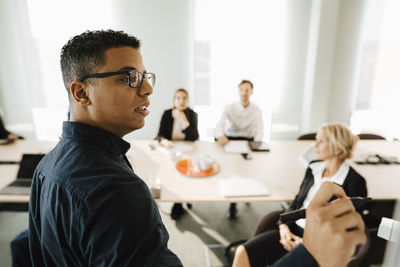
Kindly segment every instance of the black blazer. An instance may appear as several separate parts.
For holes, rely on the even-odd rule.
[[[189,108],[187,108],[184,112],[190,124],[189,125],[186,129],[182,131],[185,135],[185,139],[183,140],[190,141],[194,141],[199,139],[198,126],[198,114]],[[161,119],[158,135],[157,135],[156,139],[160,140],[162,138],[169,139],[167,140],[172,140],[172,134],[174,119],[172,116],[172,109],[167,109],[164,113]]]
[[[9,134],[10,134],[10,132],[6,130],[3,122],[1,116],[0,117],[0,139],[7,139]]]
[[[8,135],[13,133],[10,133],[12,132],[7,131],[2,120],[1,115],[0,117],[0,139],[8,139]],[[24,137],[14,134],[19,137],[17,138],[19,139],[24,139]]]
[[[349,171],[342,185],[343,188],[347,196],[352,197],[360,196],[361,197],[367,197],[367,191],[366,182],[364,178],[359,174],[351,167],[350,167]],[[296,196],[294,200],[289,207],[289,210],[293,210],[300,209],[310,189],[314,183],[314,179],[311,168],[308,167],[304,178],[300,187],[300,191]],[[309,164],[314,162],[314,161]]]

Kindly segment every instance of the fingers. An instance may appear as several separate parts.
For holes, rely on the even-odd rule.
[[[331,203],[327,206],[321,208],[319,212],[321,217],[322,217],[326,220],[329,220],[333,218],[338,217],[347,213],[354,212],[355,210],[354,206],[349,198],[345,197],[347,198],[344,198],[338,199]]]
[[[313,208],[314,207],[319,207],[327,205],[330,199],[334,196],[341,198],[346,197],[346,195],[344,191],[341,187],[330,182],[326,182],[321,185],[321,186],[319,190],[315,196],[314,197],[309,206],[309,207]]]
[[[293,234],[292,233],[292,238],[294,241],[295,243],[296,241],[296,245],[298,242],[301,242],[302,238]]]
[[[354,231],[359,230],[362,232],[366,231],[365,230],[365,226],[361,217],[357,212],[351,212],[353,213],[346,214],[340,217],[336,218],[333,222],[334,226],[331,227],[336,229],[333,230],[336,231]]]
[[[364,244],[367,242],[367,238],[365,232],[366,231],[358,230],[353,230],[355,231],[348,232],[348,240],[354,244],[354,248],[355,246],[356,245]],[[353,252],[352,255],[354,254]]]
[[[307,223],[304,231],[303,240],[303,245],[321,266],[322,262],[327,266],[345,266],[354,253],[356,245],[366,243],[365,227],[360,215],[355,210],[351,200],[346,197],[342,188],[331,183],[323,183],[321,187],[308,207],[306,211],[306,215]],[[328,204],[333,195],[339,198],[333,202]]]
[[[291,251],[292,248],[290,244],[289,245],[290,235],[289,236],[290,231],[289,228],[285,225],[286,226],[281,225],[279,233],[280,233],[280,242],[282,246],[283,246],[285,250],[290,251]]]
[[[285,240],[281,240],[279,241],[282,246],[283,246],[286,251],[291,251],[292,249],[292,248],[289,243]]]
[[[285,250],[290,251],[300,244],[302,241],[302,239],[296,236],[294,238],[286,239],[281,239],[279,242],[281,243]]]
[[[218,140],[218,144],[219,143],[222,145],[224,145],[228,143],[229,141],[229,139],[225,136],[221,136],[216,140]]]
[[[12,142],[18,141],[17,140],[18,138],[19,137],[13,134],[9,134],[8,136],[8,140]]]
[[[300,240],[301,238],[297,236],[290,232],[290,230],[287,226],[280,229],[280,238],[281,236],[280,242],[284,248],[285,250],[290,251],[294,248],[301,242]]]

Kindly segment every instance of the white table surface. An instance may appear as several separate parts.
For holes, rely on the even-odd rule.
[[[159,149],[151,150],[148,144],[155,144],[152,140],[135,140],[131,142],[132,146],[127,155],[136,173],[147,183],[150,175],[160,177],[162,186],[161,197],[158,201],[190,202],[209,201],[223,201],[228,202],[279,201],[292,200],[297,192],[306,170],[297,158],[312,142],[308,141],[270,141],[271,152],[250,152],[253,160],[244,160],[241,155],[224,153],[222,147],[215,143],[198,141],[194,143],[187,143],[193,147],[186,155],[202,154],[214,156],[221,168],[220,172],[212,176],[199,178],[191,177],[179,173],[175,167],[175,162],[170,159],[169,155]],[[351,161],[350,163],[367,181],[369,196],[378,200],[392,200],[398,198],[400,191],[400,165],[358,165]],[[268,196],[260,197],[225,198],[219,193],[218,179],[225,179],[230,177],[252,178],[264,183],[272,194]],[[0,160],[20,160],[22,153],[45,153],[54,147],[56,143],[21,140],[14,144],[0,146]],[[355,153],[355,157],[360,157],[361,155],[378,153],[384,156],[395,156],[400,158],[400,142],[375,141],[363,140],[358,143]],[[4,186],[15,179],[18,165],[0,165],[0,187]],[[28,195],[8,195],[2,194],[0,198],[0,202],[26,203],[30,200]]]

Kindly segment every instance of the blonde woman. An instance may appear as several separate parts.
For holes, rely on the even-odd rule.
[[[367,189],[365,180],[346,162],[346,159],[350,159],[357,141],[358,137],[352,134],[346,125],[339,124],[326,124],[319,129],[316,137],[315,150],[318,160],[310,163],[298,193],[288,209],[293,210],[307,207],[322,184],[327,181],[335,183],[342,186],[347,196],[352,197],[359,196],[363,197],[367,196]],[[303,230],[305,226],[305,219],[301,219],[289,225],[282,224],[278,221],[280,213],[284,211],[277,211],[269,214],[264,217],[259,224],[253,237],[236,250],[234,262],[233,266],[266,266],[272,264],[284,255],[299,245],[302,241]]]

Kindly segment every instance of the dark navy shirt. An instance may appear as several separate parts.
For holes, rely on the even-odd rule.
[[[160,216],[157,206],[144,182],[135,174],[125,156],[131,145],[112,133],[95,127],[75,122],[64,122],[62,139],[53,150],[48,153],[39,164],[34,175],[29,210],[29,240],[32,264],[38,266],[182,266],[180,260],[167,247],[169,236]]]
[[[320,266],[318,264],[312,256],[301,243],[300,245],[299,245],[295,248],[284,256],[279,260],[272,265],[271,267],[316,267]]]

